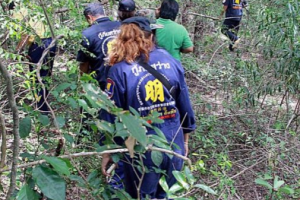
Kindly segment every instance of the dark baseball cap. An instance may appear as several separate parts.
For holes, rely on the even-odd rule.
[[[135,2],[132,0],[122,0],[120,1],[119,2],[119,6],[118,10],[121,11],[130,12],[134,11],[136,7],[135,6]]]
[[[152,32],[152,30],[158,29],[159,28],[163,28],[163,26],[162,25],[154,24],[150,24],[150,21],[145,17],[140,16],[137,16],[133,17],[126,19],[123,21],[122,20],[122,24],[128,24],[133,23],[139,26],[139,28],[143,30],[143,31]]]

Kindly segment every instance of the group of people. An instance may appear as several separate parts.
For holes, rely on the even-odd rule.
[[[149,11],[135,11],[135,2],[131,0],[121,0],[119,4],[118,11],[119,21],[111,21],[104,13],[102,5],[98,3],[92,3],[87,5],[84,11],[84,15],[90,25],[83,33],[82,45],[83,49],[79,51],[77,59],[80,63],[80,68],[83,73],[96,72],[96,77],[102,90],[104,90],[109,98],[114,101],[116,106],[127,110],[131,107],[138,111],[141,117],[145,117],[156,111],[160,113],[160,118],[165,121],[161,124],[153,124],[164,133],[173,150],[181,155],[187,155],[188,147],[189,133],[195,130],[195,118],[189,97],[188,89],[184,77],[184,69],[180,61],[180,53],[193,52],[193,44],[186,29],[181,25],[174,22],[179,10],[179,4],[174,0],[164,0],[161,5],[156,11],[157,20],[155,24],[153,18],[141,16]],[[123,188],[134,198],[140,195],[143,199],[147,197],[154,199],[164,199],[167,195],[159,184],[162,173],[155,172],[156,165],[152,161],[150,152],[145,152],[143,162],[149,171],[144,175],[139,194],[137,193],[141,175],[133,164],[136,160],[126,155],[119,163],[113,178],[112,186],[116,188]],[[163,153],[163,161],[159,168],[165,172],[167,182],[170,187],[177,181],[171,172],[174,170],[182,170],[183,160],[175,156],[171,158]],[[148,65],[165,78],[172,87],[173,91],[168,88],[160,78],[148,71],[143,65]],[[102,160],[102,171],[105,176],[111,176],[106,171],[111,160],[110,155],[104,154]],[[100,111],[100,118],[111,123],[115,123],[115,117],[105,111]],[[156,134],[154,130],[148,129],[146,134]],[[120,146],[124,142],[119,141]]]
[[[146,117],[154,111],[160,112],[160,118],[165,121],[160,124],[151,124],[162,131],[174,152],[184,156],[188,155],[189,134],[195,130],[196,122],[184,76],[184,69],[180,61],[182,53],[193,52],[193,44],[185,27],[175,22],[176,17],[179,11],[179,6],[176,0],[163,0],[159,8],[155,10],[155,17],[146,15],[149,11],[136,11],[136,6],[134,0],[120,0],[118,10],[119,21],[112,21],[105,14],[103,6],[98,2],[88,4],[83,13],[89,25],[82,33],[81,49],[77,56],[81,73],[88,73],[95,72],[95,78],[98,82],[100,87],[114,103],[118,107],[127,110],[131,107],[138,111],[141,117]],[[136,160],[126,155],[123,160],[119,162],[119,167],[116,172],[119,179],[115,180],[114,187],[119,188],[121,181],[127,192],[134,198],[165,199],[166,194],[159,183],[160,178],[165,174],[167,183],[170,187],[177,181],[171,172],[175,170],[182,170],[183,160],[175,156],[171,157],[164,153],[162,161],[159,167],[165,173],[160,173],[155,170],[157,166],[153,163],[150,152],[145,152],[143,162],[149,171],[143,177],[142,183],[140,185],[140,174],[135,165]],[[242,4],[240,0],[223,0],[226,17],[222,32],[228,36],[232,42],[230,50],[234,49],[234,45],[238,43],[239,39],[234,32],[237,32],[242,13]],[[40,57],[38,57],[49,45],[51,38],[41,36],[41,45],[34,42],[30,43],[29,55],[32,63],[37,63]],[[102,161],[102,171],[105,176],[111,176],[107,172],[108,165],[112,161],[109,154],[104,154]],[[43,61],[46,65],[45,74],[40,74],[45,77],[52,71],[54,54]],[[115,123],[115,117],[106,111],[101,111],[99,117],[111,123]],[[148,128],[147,135],[156,134],[154,130]],[[45,94],[41,94],[40,104],[44,103]],[[47,110],[42,104],[39,108]],[[50,53],[55,52],[55,45]],[[123,141],[117,141],[122,146]],[[34,66],[29,69],[34,71]],[[142,186],[137,190],[138,185]]]

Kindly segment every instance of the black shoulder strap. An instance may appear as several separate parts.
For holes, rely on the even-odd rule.
[[[140,65],[156,78],[167,88],[173,98],[175,99],[175,87],[171,85],[169,81],[160,73],[152,67],[147,63],[143,61],[140,58],[138,61],[139,66]]]

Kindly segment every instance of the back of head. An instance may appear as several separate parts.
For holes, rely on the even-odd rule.
[[[126,19],[134,16],[135,14],[135,7],[136,9],[135,2],[132,0],[121,0],[120,2],[119,0],[118,12],[118,16],[121,21],[125,20]]]
[[[175,20],[177,15],[179,11],[179,7],[178,3],[174,0],[164,0],[161,5],[160,10],[159,17],[166,19],[169,19],[174,21]]]
[[[11,2],[10,2],[8,6],[8,10],[14,10],[15,8],[15,2],[13,1]]]
[[[149,20],[143,17],[133,17],[128,19],[127,19],[122,22],[121,31],[116,40],[115,41],[113,48],[109,57],[109,65],[113,65],[119,62],[124,60],[129,63],[134,62],[136,58],[142,55],[147,62],[149,58],[149,53],[152,46],[151,35],[151,29]]]
[[[102,3],[96,2],[92,2],[94,3],[89,3],[85,8],[84,12],[84,16],[86,16],[90,15],[95,17],[98,16],[104,16],[105,14],[103,7],[101,4]]]

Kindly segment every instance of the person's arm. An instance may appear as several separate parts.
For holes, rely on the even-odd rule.
[[[221,15],[220,13],[219,19],[222,19],[224,14],[224,12],[225,14],[228,8],[228,0],[224,0],[223,3],[223,10],[221,11]]]
[[[180,51],[182,53],[189,53],[193,52],[194,49],[193,44],[193,43],[190,38],[189,35],[188,31],[185,29],[183,33],[184,34],[183,38],[184,36],[182,44]]]
[[[194,48],[193,45],[192,47],[184,48],[186,49],[181,49],[181,53],[188,53],[193,52]]]
[[[191,133],[185,133],[184,136],[184,140],[185,154],[186,158],[189,152],[189,147],[188,149],[189,145],[188,146],[189,142],[189,134]]]
[[[223,9],[219,17],[219,19],[223,19],[222,18],[228,7],[229,6],[225,5],[224,4]]]
[[[109,98],[114,102],[117,107],[125,109],[124,108],[125,90],[121,82],[122,78],[119,75],[116,69],[110,69],[107,76],[107,85],[105,91]],[[101,168],[102,174],[106,176],[110,176],[110,175],[107,171],[109,164],[113,162],[112,161],[110,155],[111,154],[104,154],[102,155]],[[115,116],[106,111],[107,110],[101,109],[99,115],[100,120],[103,120],[112,123],[116,122],[115,121]],[[104,135],[103,136],[102,140],[105,141],[106,139]],[[121,140],[120,143],[122,142]]]

